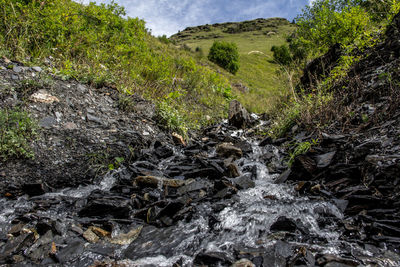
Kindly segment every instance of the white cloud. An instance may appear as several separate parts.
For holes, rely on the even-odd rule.
[[[284,17],[291,19],[308,3],[314,0],[199,0],[195,1],[191,0],[116,0],[117,3],[125,7],[129,16],[134,17],[138,17],[146,21],[146,27],[152,30],[153,35],[171,35],[189,26],[195,26],[205,24],[211,24],[219,22],[238,21],[253,19],[263,17],[263,18],[274,17]],[[111,0],[97,0],[96,2],[108,3]],[[79,0],[87,4],[90,0]]]

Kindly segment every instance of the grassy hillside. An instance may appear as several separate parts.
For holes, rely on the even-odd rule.
[[[295,25],[289,23],[286,19],[276,18],[269,19],[259,19],[248,21],[233,23],[227,23],[190,27],[174,35],[170,38],[176,45],[184,45],[194,51],[202,51],[206,57],[213,42],[217,40],[232,42],[236,43],[238,47],[240,55],[240,67],[238,73],[234,76],[226,74],[234,85],[242,83],[250,89],[248,92],[243,92],[243,88],[238,87],[235,92],[242,103],[253,112],[265,112],[271,110],[278,99],[287,94],[287,90],[284,81],[276,75],[278,69],[278,65],[272,62],[272,56],[271,47],[274,45],[280,45],[286,43],[286,37],[294,31]]]
[[[98,88],[103,87],[119,91],[121,106],[125,111],[134,110],[130,102],[130,95],[138,94],[156,103],[158,107],[158,121],[168,129],[184,133],[187,129],[218,120],[226,116],[227,104],[232,96],[230,85],[227,79],[210,68],[197,64],[195,59],[186,51],[152,37],[145,27],[145,22],[136,18],[126,18],[124,8],[114,3],[97,5],[93,3],[84,5],[68,0],[27,1],[15,0],[0,0],[0,55],[30,65],[38,65],[66,79],[76,79]]]

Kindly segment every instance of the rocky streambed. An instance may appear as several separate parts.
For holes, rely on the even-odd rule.
[[[35,196],[23,195],[16,199],[0,199],[0,263],[27,266],[43,265],[66,266],[326,266],[399,266],[400,259],[397,249],[385,241],[377,242],[371,239],[362,240],[356,235],[367,226],[351,224],[357,218],[346,213],[348,201],[332,195],[323,197],[321,187],[315,195],[308,185],[301,186],[298,181],[282,183],[286,178],[293,176],[285,173],[285,151],[267,140],[260,141],[252,138],[250,134],[224,123],[205,129],[203,135],[187,144],[175,145],[165,140],[156,140],[147,148],[142,149],[134,162],[97,179],[91,184],[73,188],[65,188]]]

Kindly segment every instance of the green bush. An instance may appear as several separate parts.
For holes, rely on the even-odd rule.
[[[36,123],[32,120],[27,112],[16,109],[0,109],[0,160],[4,161],[11,157],[20,157],[33,158],[34,154],[30,145],[31,141],[32,141],[36,138],[38,128]]]
[[[171,131],[172,132],[176,132],[185,136],[186,136],[188,128],[186,120],[183,114],[174,108],[170,103],[170,101],[165,100],[160,102],[159,102],[157,106],[157,120],[160,124],[162,126],[167,130]]]
[[[225,69],[233,74],[236,74],[239,68],[239,56],[238,49],[235,43],[231,43],[219,41],[215,41],[211,47],[209,52],[208,59],[221,67]]]
[[[287,66],[288,65],[292,62],[292,58],[291,54],[287,45],[275,46],[276,45],[272,46],[271,50],[273,53],[273,57],[275,62],[279,64]]]

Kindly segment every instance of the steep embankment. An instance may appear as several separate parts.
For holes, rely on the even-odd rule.
[[[18,62],[0,58],[0,104],[2,108],[1,145],[9,145],[8,150],[2,149],[2,162],[0,166],[0,195],[11,197],[15,197],[22,193],[36,195],[56,189],[83,184],[91,183],[95,177],[102,175],[110,169],[117,168],[121,164],[134,160],[136,152],[142,148],[148,146],[161,131],[153,119],[155,112],[155,106],[142,98],[133,96],[130,100],[133,106],[131,112],[126,112],[120,108],[121,96],[115,89],[107,87],[96,88],[71,80],[65,81],[54,75],[47,73],[39,67],[27,67]],[[10,123],[14,115],[23,110],[26,117],[34,120],[36,135],[29,139],[26,135],[17,136],[19,132]],[[26,154],[17,153],[16,149],[20,146],[18,138],[26,138],[28,142],[34,141],[24,149],[32,151],[33,158],[23,158]],[[20,119],[13,122],[19,125],[26,132],[30,130]]]
[[[70,0],[30,1],[11,1],[1,0],[0,5],[0,41],[3,45],[0,50],[0,55],[33,66],[37,65],[65,79],[73,78],[81,82],[100,88],[105,86],[112,87],[120,94],[125,97],[122,104],[129,109],[130,103],[129,96],[136,94],[153,101],[157,106],[159,121],[165,128],[183,133],[189,128],[194,128],[219,120],[226,115],[228,100],[232,97],[230,84],[226,78],[208,67],[197,64],[196,60],[187,52],[152,36],[145,27],[145,22],[136,18],[125,17],[125,9],[114,3],[98,5],[93,4],[83,5]],[[50,58],[51,64],[45,64]]]
[[[150,144],[152,139],[160,132],[159,128],[184,135],[191,129],[210,124],[225,117],[228,103],[232,96],[230,84],[227,79],[210,68],[199,64],[189,53],[170,44],[162,42],[148,33],[144,21],[134,18],[126,18],[124,9],[116,4],[102,5],[89,4],[83,5],[70,0],[30,1],[10,1],[0,0],[0,41],[2,45],[0,49],[0,161],[1,193],[13,197],[31,190],[38,194],[57,188],[89,183],[98,175],[133,160],[139,149]]]
[[[397,252],[400,241],[400,231],[398,227],[400,220],[400,182],[399,178],[400,166],[400,97],[399,76],[400,62],[399,58],[400,44],[400,14],[397,14],[392,23],[382,37],[383,41],[363,53],[358,54],[361,58],[348,72],[343,80],[332,87],[333,101],[319,113],[323,119],[315,118],[317,122],[333,122],[321,132],[304,132],[297,130],[295,140],[300,144],[310,140],[311,136],[320,143],[311,148],[309,152],[296,158],[291,169],[281,176],[281,181],[289,180],[296,181],[296,188],[299,192],[325,198],[332,198],[337,200],[344,210],[345,217],[343,223],[347,230],[343,238],[348,240],[357,239],[366,248],[372,245],[379,247],[385,246]],[[312,64],[332,65],[332,62],[317,60]],[[309,69],[319,69],[309,65]],[[327,59],[336,57],[322,57]]]
[[[286,43],[286,37],[294,31],[296,26],[285,19],[281,18],[271,18],[269,19],[259,19],[241,22],[232,22],[190,27],[174,35],[170,38],[174,43],[188,47],[198,55],[202,54],[207,55],[210,48],[214,41],[222,41],[233,42],[237,44],[240,56],[240,67],[238,72],[235,77],[229,76],[235,86],[238,99],[249,109],[254,112],[262,113],[271,110],[279,99],[287,94],[286,85],[283,79],[278,78],[276,74],[279,68],[273,61],[271,49],[272,45],[280,45]]]

